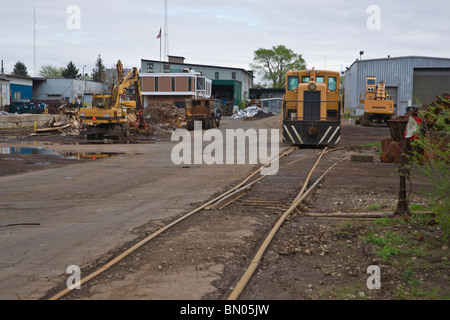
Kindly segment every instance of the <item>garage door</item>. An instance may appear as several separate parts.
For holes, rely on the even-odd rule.
[[[414,78],[413,91],[414,97],[420,102],[415,104],[426,104],[430,102],[437,96],[443,93],[450,93],[450,68],[445,68],[423,69],[414,69]]]

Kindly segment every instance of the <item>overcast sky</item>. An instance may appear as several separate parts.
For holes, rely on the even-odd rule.
[[[256,49],[283,45],[302,55],[309,68],[343,70],[359,58],[359,51],[364,50],[363,59],[414,55],[450,58],[450,2],[446,0],[409,1],[339,0],[306,1],[302,0],[229,0],[225,1],[203,0],[168,0],[168,51],[170,55],[185,57],[188,63],[235,67],[249,69]],[[36,12],[36,68],[37,76],[42,65],[66,66],[72,60],[81,71],[85,65],[85,73],[91,73],[99,53],[108,69],[113,67],[119,58],[126,68],[140,67],[141,59],[160,60],[160,41],[156,37],[162,26],[164,35],[164,0],[68,0],[51,1],[15,0],[1,0],[0,54],[7,73],[11,72],[15,63],[20,60],[26,64],[30,75],[34,77],[34,38],[33,7]]]

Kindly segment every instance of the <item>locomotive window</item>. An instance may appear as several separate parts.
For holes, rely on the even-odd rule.
[[[288,89],[289,91],[293,91],[298,88],[299,82],[299,77],[297,76],[288,76]]]
[[[328,80],[328,90],[332,91],[336,91],[337,87],[337,78],[335,77],[329,77]]]
[[[310,81],[310,77],[308,76],[302,76],[302,83],[309,83]]]
[[[324,83],[324,77],[322,76],[317,76],[316,79],[316,83]]]
[[[369,79],[368,81],[367,79],[367,84],[370,85],[375,85],[375,80],[373,79]]]

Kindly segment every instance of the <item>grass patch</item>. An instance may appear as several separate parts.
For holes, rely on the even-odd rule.
[[[372,204],[368,206],[368,209],[371,211],[375,211],[380,209],[381,207],[381,205],[376,204]]]
[[[362,145],[362,147],[372,148],[374,147],[378,149],[379,150],[381,150],[381,142],[379,141],[374,142],[365,144]]]
[[[363,239],[366,242],[377,246],[380,250],[376,250],[376,254],[380,256],[384,260],[389,260],[390,257],[400,255],[403,251],[396,247],[397,246],[405,242],[405,240],[403,237],[388,230],[385,236],[371,233]]]
[[[434,215],[421,211],[416,214],[412,214],[406,219],[402,217],[385,217],[372,220],[349,220],[340,222],[336,225],[337,229],[333,233],[335,243],[339,246],[339,252],[346,252],[346,256],[354,258],[337,261],[333,268],[333,273],[346,280],[339,283],[336,287],[334,282],[327,283],[326,287],[318,292],[321,298],[334,299],[352,299],[357,300],[370,299],[429,300],[450,298],[450,277],[449,268],[450,246],[445,237],[439,224],[434,221]],[[367,290],[366,285],[367,275],[364,270],[371,264],[379,266],[381,271],[381,290]],[[348,280],[349,274],[356,280]],[[422,206],[417,206],[413,209],[422,209]],[[363,286],[357,288],[357,283]]]
[[[392,225],[397,223],[397,220],[393,219],[390,217],[384,217],[382,218],[378,218],[373,221],[372,224],[376,226],[387,226]]]

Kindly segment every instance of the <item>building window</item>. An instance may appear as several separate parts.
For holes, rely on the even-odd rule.
[[[154,80],[155,78],[155,90],[153,91],[158,92],[159,90],[159,77],[155,77]]]
[[[206,91],[205,89],[205,95],[208,96],[209,96],[209,88],[210,90],[209,86],[209,82],[207,82],[205,83],[206,89],[205,87]]]
[[[170,64],[168,63],[164,63],[164,73],[170,73]]]
[[[61,95],[48,94],[47,97],[49,100],[61,100]]]
[[[154,71],[154,63],[147,63],[147,72],[149,73],[153,73]]]
[[[219,79],[219,72],[215,72],[215,78],[216,80]]]
[[[193,91],[192,88],[192,77],[188,77],[188,90],[189,92]]]
[[[175,106],[178,108],[185,108],[185,101],[174,101]]]
[[[202,91],[205,90],[205,78],[203,77],[198,77],[197,80],[197,89],[198,91]]]
[[[236,72],[232,72],[232,79],[235,80],[236,80]]]
[[[175,77],[171,77],[171,89],[172,91],[176,91],[176,79]]]

